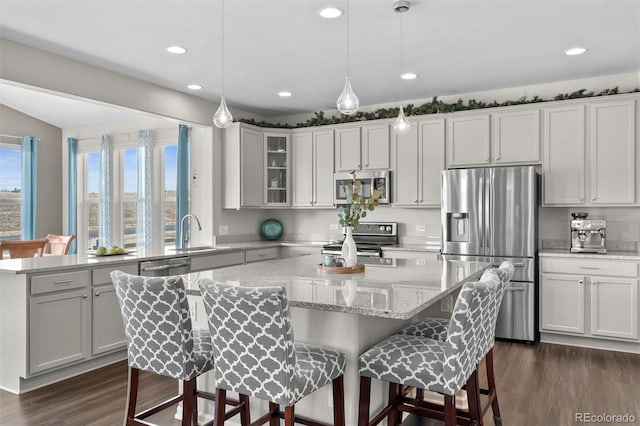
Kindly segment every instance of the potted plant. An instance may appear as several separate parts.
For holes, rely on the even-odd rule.
[[[358,226],[360,219],[366,217],[368,211],[373,211],[379,204],[379,199],[382,194],[382,190],[378,188],[373,188],[371,196],[367,198],[362,194],[362,182],[357,180],[356,171],[350,171],[354,181],[346,185],[346,198],[347,204],[339,206],[338,213],[339,221],[340,225],[346,228],[346,235],[343,243],[341,256],[345,259],[345,267],[352,267],[356,265],[357,261],[357,249],[352,234],[354,228]]]

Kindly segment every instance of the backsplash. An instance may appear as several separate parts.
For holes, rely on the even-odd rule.
[[[640,252],[640,243],[633,241],[607,240],[606,247],[608,251],[616,251],[633,252],[635,253]],[[569,250],[571,241],[562,239],[543,239],[540,249],[563,250]]]

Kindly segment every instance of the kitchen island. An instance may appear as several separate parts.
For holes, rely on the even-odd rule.
[[[191,301],[192,314],[198,327],[207,327],[206,313],[199,297],[197,280],[204,277],[230,284],[246,286],[282,286],[286,288],[290,304],[295,339],[335,349],[345,353],[347,359],[345,375],[345,405],[347,425],[357,425],[357,403],[359,384],[357,365],[359,355],[379,341],[394,333],[445,297],[456,292],[464,282],[476,279],[489,264],[448,260],[432,255],[425,259],[395,259],[390,265],[378,266],[367,265],[363,274],[331,274],[319,270],[319,257],[306,256],[262,262],[184,275]],[[327,422],[332,422],[331,386],[325,386],[296,404],[296,413]],[[380,382],[373,381],[371,401],[372,410],[379,410],[386,395],[386,387]],[[255,400],[252,404],[252,418],[267,411],[267,403]],[[211,374],[200,379],[198,387],[213,390],[215,383]]]

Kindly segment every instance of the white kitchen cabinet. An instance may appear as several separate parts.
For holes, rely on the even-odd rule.
[[[293,134],[293,178],[293,207],[334,207],[333,192],[334,146],[334,138],[333,130],[318,131]]]
[[[267,248],[263,248],[246,250],[245,258],[247,263],[261,261],[276,259],[279,257],[279,247],[269,247]]]
[[[390,133],[388,124],[364,124],[362,128],[362,170],[366,170],[389,169],[390,165]]]
[[[595,336],[611,337],[627,339],[638,339],[638,289],[639,283],[638,279],[630,279],[592,276],[590,280],[591,296],[591,334]]]
[[[392,182],[394,189],[393,206],[413,207],[439,207],[441,199],[440,188],[440,173],[445,167],[444,153],[445,147],[445,119],[436,119],[434,120],[422,120],[416,123],[414,122],[408,132],[404,134],[395,134],[392,148],[396,171]]]
[[[490,149],[490,113],[475,113],[473,114],[463,114],[459,116],[450,116],[447,120],[447,134],[446,138],[447,154],[447,167],[454,167],[479,166],[491,164]]]
[[[236,251],[234,252],[223,252],[219,253],[194,256],[191,257],[191,272],[194,272],[241,264],[245,263],[245,251]]]
[[[336,172],[345,171],[372,170],[389,169],[390,165],[390,141],[389,124],[366,124],[356,127],[351,127],[339,128],[335,130],[335,168]]]
[[[592,205],[609,205],[632,204],[636,203],[636,171],[635,102],[631,100],[615,102],[600,102],[591,104],[590,148],[590,201]]]
[[[581,336],[592,338],[638,341],[639,337],[638,330],[640,319],[638,293],[640,264],[634,261],[612,260],[583,257],[578,258],[569,256],[565,257],[541,258],[540,317],[540,331]]]
[[[544,189],[543,204],[549,206],[634,206],[639,204],[637,176],[638,160],[635,129],[637,121],[636,100],[627,97],[613,101],[609,100],[583,101],[567,106],[557,106],[544,108],[544,129],[543,140],[544,154],[543,171]]]
[[[290,180],[289,153],[290,151],[289,134],[279,134],[265,133],[264,136],[264,205],[279,207],[288,206],[290,202],[289,196]]]
[[[492,113],[492,148],[493,162],[497,165],[503,164],[507,165],[512,164],[535,164],[541,162],[540,112],[538,108],[534,109],[521,109],[514,111],[509,110]]]
[[[95,286],[92,289],[93,293],[92,312],[92,355],[97,355],[126,347],[126,339],[123,322],[117,297],[115,288],[112,283],[107,285]]]
[[[540,326],[541,330],[557,331],[567,333],[575,333],[582,334],[585,332],[584,321],[584,277],[575,275],[543,274],[541,278],[540,319],[541,323]]]
[[[584,122],[585,108],[583,104],[550,108],[544,108],[544,131],[543,135],[544,157],[543,166],[544,196],[544,205],[579,205],[584,204],[585,186],[585,154],[584,150],[585,140]]]
[[[248,207],[263,207],[264,178],[263,174],[264,160],[263,135],[260,130],[240,123],[235,123],[224,130],[223,145],[223,208],[236,209]]]
[[[91,300],[89,296],[90,290],[88,279],[86,287],[79,289],[52,293],[31,297],[29,301],[29,373],[32,374],[90,358],[91,332]]]
[[[335,130],[335,168],[336,172],[343,171],[349,172],[353,170],[361,170],[361,140],[360,135],[361,130],[360,126],[355,127],[339,128]]]

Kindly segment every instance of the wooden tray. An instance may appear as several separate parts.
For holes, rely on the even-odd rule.
[[[322,264],[318,264],[318,270],[329,273],[342,274],[350,274],[363,273],[365,268],[365,264],[358,264],[352,267],[330,266],[325,266]]]

